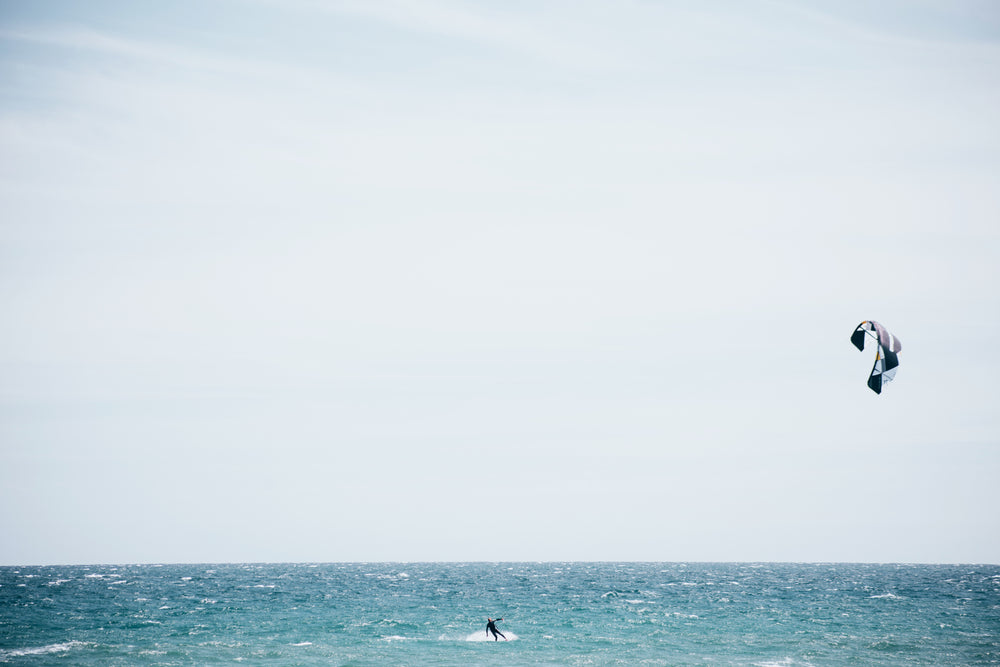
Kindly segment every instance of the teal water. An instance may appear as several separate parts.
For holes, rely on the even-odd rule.
[[[360,563],[352,564],[275,564],[0,567],[0,663],[31,665],[639,665],[1000,665],[1000,566],[953,565],[578,563]],[[485,641],[486,618],[504,617],[498,626],[510,641]]]

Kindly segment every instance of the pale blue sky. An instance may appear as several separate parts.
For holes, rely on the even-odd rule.
[[[1000,562],[1000,353],[1000,11],[993,2],[569,2],[0,2],[0,461],[0,563],[399,560],[808,560]],[[864,384],[873,358],[852,348],[849,334],[862,319],[881,320],[904,343],[898,379],[877,397]]]

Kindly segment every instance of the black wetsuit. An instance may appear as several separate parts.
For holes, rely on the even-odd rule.
[[[498,639],[498,635],[502,637],[506,640],[505,635],[497,630],[495,623],[493,619],[488,618],[487,629],[487,638],[492,631],[495,641],[499,640]],[[499,621],[503,620],[502,616],[501,618],[495,620]]]

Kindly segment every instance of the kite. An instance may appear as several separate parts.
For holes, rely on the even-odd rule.
[[[901,350],[901,344],[899,340],[879,323],[874,321],[864,321],[855,328],[850,340],[859,350],[863,351],[866,335],[871,337],[876,341],[877,347],[876,359],[867,384],[875,393],[880,394],[883,384],[894,379],[899,363],[897,355]]]

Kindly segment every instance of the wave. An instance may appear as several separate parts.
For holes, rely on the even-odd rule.
[[[86,642],[76,641],[71,641],[60,643],[52,644],[40,647],[33,647],[14,649],[0,649],[0,661],[5,661],[10,658],[68,652],[72,650],[86,646]]]

